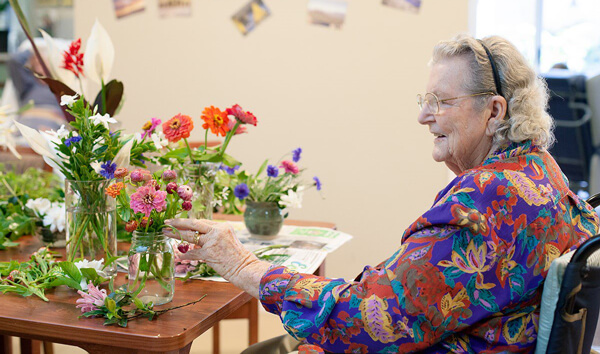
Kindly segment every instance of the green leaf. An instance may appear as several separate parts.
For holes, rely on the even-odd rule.
[[[78,283],[82,280],[82,275],[79,269],[75,266],[73,262],[70,262],[64,261],[58,263],[61,268],[67,275]]]
[[[105,305],[108,310],[112,313],[115,314],[116,308],[116,302],[112,299],[108,297],[105,300]]]
[[[67,287],[78,290],[82,290],[80,283],[70,278],[66,277],[60,277],[47,284],[44,287],[48,289],[63,285],[67,286]]]
[[[260,176],[260,175],[266,168],[268,164],[268,159],[264,161],[260,167],[256,174],[257,177]]]
[[[133,301],[134,303],[137,308],[141,310],[145,309],[145,307],[143,303],[139,298],[135,297],[134,296]]]
[[[172,158],[182,159],[188,156],[188,153],[187,148],[178,148],[180,149],[175,149],[162,156],[167,159]]]
[[[99,277],[99,276],[95,268],[81,268],[79,269],[83,277],[90,281],[94,284],[97,284],[97,280]]]

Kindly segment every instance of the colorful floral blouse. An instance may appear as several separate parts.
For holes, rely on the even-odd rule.
[[[544,279],[552,260],[572,249],[597,232],[599,220],[595,212],[568,189],[568,183],[555,161],[548,153],[527,142],[501,149],[482,164],[457,176],[437,197],[432,207],[415,221],[403,234],[401,245],[391,257],[376,267],[367,266],[357,280],[352,282],[292,272],[284,267],[273,267],[263,276],[260,286],[260,300],[267,310],[280,316],[287,331],[295,337],[330,352],[385,353],[422,351],[429,353],[469,353],[530,352],[535,348],[539,310]]]

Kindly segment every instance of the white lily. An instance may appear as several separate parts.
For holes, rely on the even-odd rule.
[[[100,172],[102,169],[101,167],[102,163],[98,161],[93,161],[95,162],[91,162],[90,165],[94,170],[96,173],[100,174]]]
[[[47,139],[38,131],[22,124],[17,122],[13,122],[33,150],[40,155],[41,155],[50,159],[56,159],[56,155],[53,153],[52,149],[49,144]]]
[[[103,258],[100,260],[89,261],[84,259],[73,264],[79,269],[84,268],[91,268],[95,269],[99,276],[106,276],[105,272],[103,271],[104,267],[104,260]],[[81,280],[80,285],[83,290],[88,290],[88,281],[84,276]]]
[[[130,161],[131,150],[134,142],[134,139],[130,139],[119,151],[114,158],[112,162],[116,164],[118,169],[119,168],[125,168],[129,167]]]
[[[283,195],[281,196],[279,204],[285,208],[285,207],[296,208],[300,208],[302,207],[303,187],[301,186],[297,188],[297,192],[294,192],[292,189],[288,190],[287,195]]]
[[[169,145],[169,142],[162,131],[159,131],[154,133],[150,136],[157,150],[161,150],[165,147]]]
[[[19,159],[23,158],[16,149],[16,144],[15,139],[13,133],[16,132],[16,128],[12,119],[7,117],[3,114],[0,114],[0,147],[7,147],[11,151],[13,155]]]
[[[113,65],[115,52],[113,44],[107,32],[97,19],[96,19],[86,44],[84,59],[84,72],[87,77],[100,85],[103,81],[106,84],[109,80],[109,76]]]
[[[118,122],[107,113],[103,115],[102,115],[98,113],[94,115],[89,117],[90,120],[92,120],[93,124],[97,125],[100,124],[104,125],[108,130],[109,128],[109,124],[114,124]]]

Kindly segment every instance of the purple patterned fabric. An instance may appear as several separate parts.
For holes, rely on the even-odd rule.
[[[284,267],[273,267],[261,278],[260,299],[267,310],[280,316],[287,331],[293,336],[331,352],[386,353],[422,351],[428,353],[471,353],[532,352],[535,346],[543,282],[551,262],[598,232],[598,218],[595,212],[568,189],[568,183],[553,158],[546,152],[526,142],[501,149],[476,168],[463,172],[438,194],[432,207],[407,228],[397,251],[377,267],[367,266],[356,281],[349,282],[293,272]]]

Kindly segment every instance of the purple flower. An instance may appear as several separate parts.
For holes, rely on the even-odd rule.
[[[272,177],[274,178],[278,176],[279,172],[279,168],[273,165],[268,165],[267,169],[267,173],[268,177]]]
[[[296,163],[300,160],[302,151],[302,147],[301,149],[300,147],[292,151],[293,158],[292,156],[292,158],[295,163]]]
[[[166,209],[166,201],[167,193],[164,191],[158,191],[152,186],[142,186],[137,189],[136,192],[131,195],[130,206],[135,213],[141,212],[147,217],[149,217],[153,209],[160,213]],[[142,227],[145,227],[142,221]]]
[[[234,175],[236,170],[240,169],[239,168],[239,165],[233,166],[235,167],[230,167],[225,165],[221,165],[220,169],[225,171],[228,175]]]
[[[100,174],[107,179],[113,179],[117,167],[116,163],[112,163],[110,160],[100,165],[101,169]]]
[[[177,191],[178,186],[177,183],[173,182],[169,182],[166,187],[166,191],[168,194],[172,194]]]
[[[156,118],[151,118],[151,121],[146,122],[142,128],[143,130],[142,139],[144,139],[152,134],[161,123],[161,120]]]
[[[248,197],[250,191],[248,185],[244,183],[237,185],[234,189],[234,194],[238,199],[242,200]]]
[[[315,185],[317,190],[320,191],[322,187],[322,184],[320,180],[316,175],[315,177],[313,177],[314,182],[315,180]]]
[[[72,143],[76,143],[82,140],[82,137],[78,136],[74,136],[76,137],[67,138],[64,143],[69,148]]]

